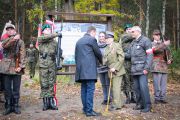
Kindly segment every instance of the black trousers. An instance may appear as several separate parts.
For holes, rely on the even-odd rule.
[[[20,97],[20,91],[21,79],[21,75],[4,75],[4,89],[5,99],[10,99],[14,98],[15,99],[19,99]]]
[[[4,91],[4,76],[3,78],[4,74],[0,74],[0,91]]]

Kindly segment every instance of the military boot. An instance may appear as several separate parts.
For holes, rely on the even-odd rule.
[[[126,98],[125,104],[130,104],[130,96],[129,92],[125,92]]]
[[[21,114],[21,111],[19,107],[19,100],[20,99],[16,98],[14,100],[14,113],[17,114]]]
[[[131,92],[131,96],[130,103],[136,103],[135,99],[135,95],[134,92]]]
[[[48,102],[48,98],[46,97],[44,98],[43,99],[43,111],[46,111],[49,107]]]
[[[3,115],[7,115],[11,113],[11,99],[6,99],[5,108],[5,113],[4,111]]]
[[[55,98],[51,97],[49,99],[50,108],[53,110],[58,110],[58,108],[55,104],[54,99]]]

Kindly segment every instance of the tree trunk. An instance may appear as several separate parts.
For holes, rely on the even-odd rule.
[[[143,13],[142,4],[142,0],[140,0],[139,9],[139,13],[140,11],[139,16],[140,14],[139,20],[140,18],[139,22],[139,26],[142,26],[143,18]]]
[[[177,0],[177,48],[180,48],[180,21],[179,23],[180,19],[180,17],[179,10],[180,12],[179,4],[180,4],[179,0]]]
[[[22,18],[22,39],[24,40],[25,27],[25,15],[26,17],[25,12],[25,7],[23,11],[21,12],[23,12],[22,15],[23,13]]]
[[[43,0],[41,0],[40,3],[40,7],[43,11]],[[40,18],[40,23],[43,23],[43,18]]]
[[[147,0],[147,4],[146,17],[146,36],[150,35],[149,34],[149,10],[150,4],[150,0]]]
[[[55,0],[55,12],[59,11],[58,10],[58,7],[57,0]],[[57,15],[55,15],[55,19],[57,19]]]
[[[17,0],[14,0],[15,10],[15,24],[17,31],[18,32],[19,32],[18,27],[18,20],[17,11],[18,13],[17,6]]]
[[[177,49],[177,45],[176,36],[176,28],[175,19],[176,21],[175,16],[173,12],[173,43],[174,49]]]
[[[166,9],[166,0],[163,0],[163,4],[162,13],[162,33],[164,36],[165,32],[165,23],[166,15],[165,17]]]

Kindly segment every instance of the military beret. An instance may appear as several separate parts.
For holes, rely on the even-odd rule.
[[[128,23],[124,25],[124,30],[126,30],[128,28],[132,28],[134,26],[130,23]]]
[[[160,31],[157,29],[156,28],[153,32],[153,35],[160,35]]]
[[[15,29],[15,26],[13,24],[9,23],[7,23],[6,27],[6,31],[8,28],[12,28]]]
[[[42,27],[42,31],[43,31],[47,28],[51,28],[52,27],[48,24],[44,24]]]
[[[106,31],[106,38],[105,36],[106,40],[108,38],[114,38],[114,33],[109,31]]]

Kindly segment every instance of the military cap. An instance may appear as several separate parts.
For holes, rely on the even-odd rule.
[[[132,28],[134,26],[130,23],[128,23],[124,25],[124,30],[126,30],[128,28]]]
[[[153,32],[153,35],[160,35],[160,31],[157,29],[156,28]]]
[[[6,27],[6,31],[8,28],[12,28],[15,29],[15,26],[13,24],[9,23],[7,23]]]
[[[48,24],[44,24],[42,27],[42,31],[43,31],[47,28],[51,28],[52,27]]]
[[[114,33],[109,31],[106,31],[106,39],[109,38],[114,38]]]

